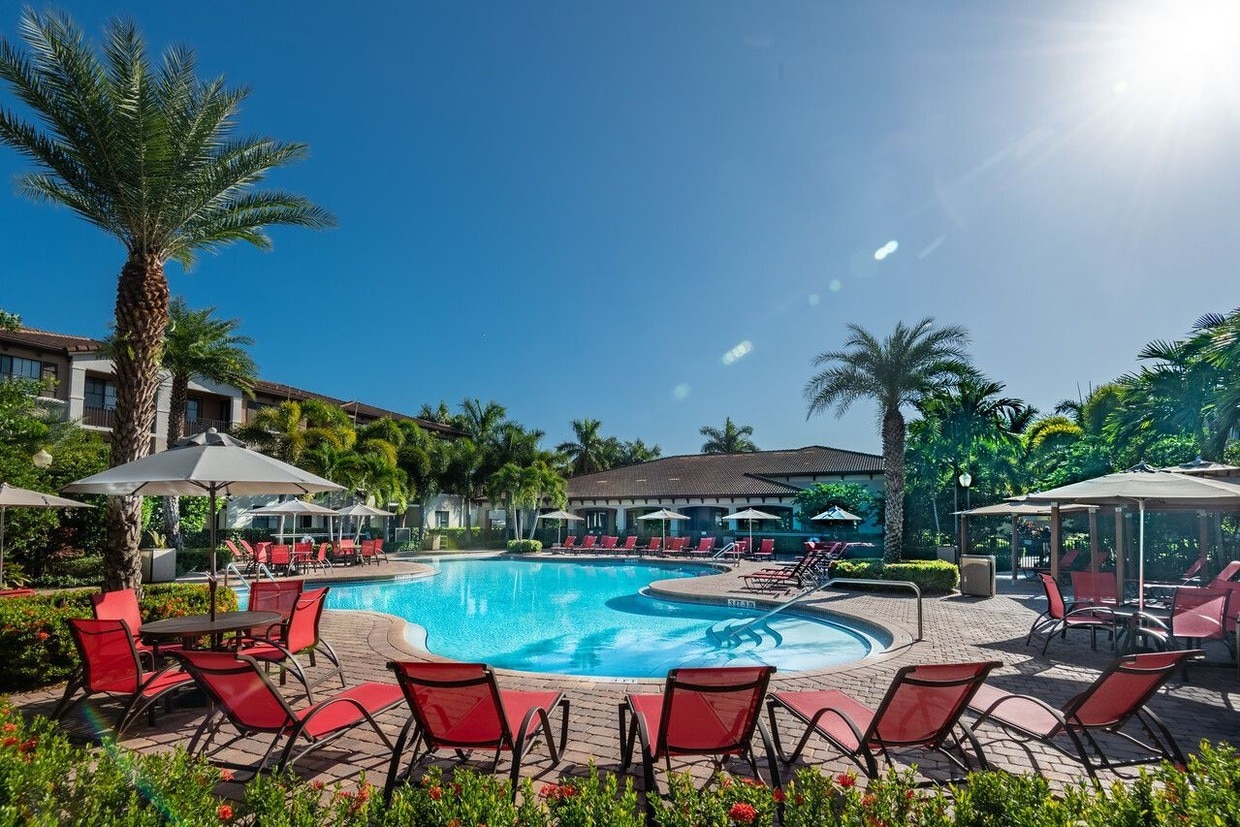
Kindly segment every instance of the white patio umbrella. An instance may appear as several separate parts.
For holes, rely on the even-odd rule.
[[[660,520],[662,523],[662,538],[661,542],[665,545],[666,537],[666,524],[668,520],[686,520],[691,519],[687,516],[664,508],[654,512],[638,517],[637,520]]]
[[[752,548],[752,526],[754,521],[761,520],[777,520],[781,519],[779,516],[751,508],[723,516],[723,520],[744,520],[748,522],[749,542]]]
[[[356,503],[336,510],[335,513],[343,517],[389,517],[396,516],[395,513],[376,508],[363,503]],[[360,520],[357,524],[358,529],[355,535],[356,540],[360,535]],[[386,536],[386,523],[385,525],[385,538]],[[342,526],[342,538],[343,536],[343,524]]]
[[[213,429],[180,441],[166,451],[151,455],[71,483],[63,489],[70,492],[115,495],[173,495],[209,497],[210,615],[215,617],[217,527],[216,500],[218,496],[283,493],[304,494],[342,490],[342,486],[278,460],[248,449],[243,443]]]
[[[860,523],[862,518],[845,510],[838,506],[833,506],[810,518],[814,521],[834,521]]]
[[[5,482],[0,484],[0,588],[3,588],[5,521],[5,512],[8,507],[40,508],[93,508],[94,506],[53,495],[13,486]]]
[[[1131,469],[1025,496],[1023,501],[1030,504],[1046,503],[1098,505],[1129,505],[1136,503],[1139,511],[1138,536],[1138,609],[1144,611],[1144,577],[1145,513],[1147,509],[1164,511],[1209,509],[1218,510],[1240,510],[1240,486],[1219,480],[1155,469],[1143,463]]]
[[[540,520],[549,519],[557,520],[557,546],[562,542],[562,533],[563,521],[583,521],[584,518],[563,510],[557,510],[547,513],[538,515],[536,519]]]
[[[248,513],[254,515],[279,516],[280,520],[279,536],[281,545],[285,543],[285,533],[284,529],[286,517],[301,515],[324,516],[329,519],[329,534],[331,534],[331,519],[339,516],[336,510],[311,502],[295,499],[273,505],[251,509]],[[296,530],[294,530],[294,542],[296,539]]]

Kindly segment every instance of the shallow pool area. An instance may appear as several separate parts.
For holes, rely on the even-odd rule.
[[[785,672],[812,669],[858,660],[884,645],[871,633],[805,615],[781,614],[757,624],[735,640],[726,631],[762,616],[760,611],[657,599],[641,593],[651,582],[714,573],[710,567],[690,564],[669,566],[626,561],[571,562],[493,559],[441,560],[430,561],[438,571],[434,577],[406,580],[332,583],[326,607],[339,610],[362,609],[391,614],[409,620],[408,642],[440,656],[516,670],[598,677],[660,677],[675,666],[770,664]]]

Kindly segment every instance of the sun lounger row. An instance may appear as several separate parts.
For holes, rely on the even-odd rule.
[[[1091,685],[1057,708],[1033,696],[1012,693],[985,682],[998,661],[917,665],[900,668],[876,708],[835,689],[767,692],[774,666],[680,668],[669,671],[662,693],[628,692],[619,707],[620,769],[640,759],[648,798],[657,793],[656,764],[669,757],[742,755],[757,779],[762,777],[752,743],[756,731],[764,748],[769,782],[779,788],[785,773],[778,764],[797,762],[810,740],[821,737],[875,779],[895,748],[933,749],[964,770],[989,767],[977,729],[991,724],[1018,740],[1040,740],[1082,764],[1096,784],[1097,772],[1168,759],[1182,766],[1186,761],[1171,732],[1145,704],[1183,661],[1200,653],[1191,650],[1142,654],[1116,659]],[[300,643],[291,638],[298,614],[312,614],[316,626],[322,595],[306,593],[295,604],[284,642],[223,650],[180,650],[172,664],[157,672],[143,668],[124,620],[70,620],[71,632],[86,665],[72,683],[57,713],[67,712],[70,695],[80,689],[128,696],[117,726],[118,736],[161,697],[194,684],[210,698],[214,706],[190,741],[189,753],[216,757],[225,748],[265,735],[272,737],[259,762],[244,769],[289,768],[301,757],[365,724],[391,752],[384,798],[427,756],[439,750],[512,752],[510,775],[514,797],[522,764],[537,740],[544,740],[550,767],[558,765],[567,741],[570,703],[562,691],[507,691],[484,663],[390,661],[395,683],[371,680],[316,702],[305,684],[306,704],[295,708],[262,669],[269,649],[287,651]],[[394,744],[376,717],[403,703],[408,705],[408,718]],[[1118,731],[1134,719],[1145,733],[1144,739]],[[1106,747],[1111,737],[1122,738],[1123,752],[1111,756]],[[791,749],[785,749],[780,727],[792,731]],[[93,677],[106,672],[113,684],[94,685]],[[971,725],[962,718],[967,710],[978,716]],[[401,767],[408,749],[409,767]]]
[[[357,542],[350,538],[345,538],[333,544],[326,542],[320,543],[316,550],[313,543],[305,542],[286,544],[260,542],[254,545],[243,539],[234,542],[226,538],[223,543],[228,548],[239,568],[246,573],[254,572],[261,565],[274,574],[292,574],[313,570],[326,570],[335,566],[386,562],[390,559],[384,550],[382,539],[364,540]]]

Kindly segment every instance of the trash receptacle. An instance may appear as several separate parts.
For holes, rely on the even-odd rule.
[[[993,597],[996,590],[995,556],[990,555],[960,555],[960,590],[963,595],[986,597]]]

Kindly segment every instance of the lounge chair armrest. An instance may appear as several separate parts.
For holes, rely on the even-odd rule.
[[[975,725],[979,725],[991,717],[998,708],[1009,701],[1018,700],[1033,703],[1052,716],[1059,722],[1060,726],[1066,726],[1066,719],[1062,712],[1038,697],[1014,693],[1008,693],[999,698],[983,711],[978,713],[979,717]]]

